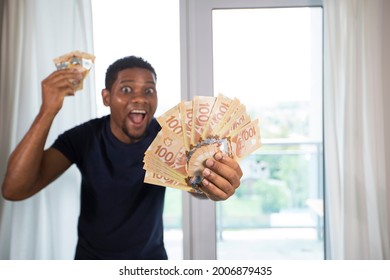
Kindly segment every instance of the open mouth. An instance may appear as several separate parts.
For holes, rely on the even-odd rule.
[[[132,123],[136,124],[140,124],[144,121],[147,112],[144,110],[132,110],[128,116]]]

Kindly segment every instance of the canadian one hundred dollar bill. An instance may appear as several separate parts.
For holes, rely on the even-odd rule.
[[[161,127],[160,131],[145,153],[144,160],[144,168],[146,172],[144,181],[151,184],[175,188],[191,192],[200,192],[199,187],[201,183],[205,160],[212,157],[219,151],[223,152],[239,161],[261,147],[259,119],[252,120],[248,114],[245,106],[236,98],[232,99],[220,94],[216,97],[204,96],[196,96],[190,101],[182,101],[161,115],[157,119]]]

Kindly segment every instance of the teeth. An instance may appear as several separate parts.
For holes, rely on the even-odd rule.
[[[131,113],[144,114],[146,114],[146,111],[144,110],[132,110]]]

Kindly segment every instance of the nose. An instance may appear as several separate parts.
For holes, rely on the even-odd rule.
[[[147,99],[145,94],[141,91],[137,90],[138,91],[132,92],[134,93],[130,95],[131,97],[130,96],[130,101],[133,103],[147,103]]]

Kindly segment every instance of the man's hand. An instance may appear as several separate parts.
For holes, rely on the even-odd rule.
[[[82,75],[77,69],[74,68],[70,69],[66,69],[58,70],[54,72],[41,82],[42,92],[42,105],[41,109],[45,111],[52,111],[55,115],[60,110],[63,104],[64,97],[70,95],[74,95],[76,89],[83,77]]]
[[[212,200],[216,201],[225,200],[234,194],[236,189],[240,186],[240,180],[243,174],[241,169],[237,161],[231,158],[222,152],[215,153],[214,159],[206,159],[206,167],[203,171],[203,177],[201,189],[205,194],[208,197]]]

